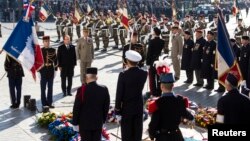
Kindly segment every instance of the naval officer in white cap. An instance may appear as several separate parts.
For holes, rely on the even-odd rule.
[[[133,50],[130,50],[126,51],[125,56],[127,60],[127,70],[124,71],[119,74],[118,83],[117,82],[116,101],[115,106],[116,114],[121,116],[121,129],[122,141],[141,141],[143,128],[143,102],[142,93],[147,77],[147,71],[145,71],[141,69],[137,66],[139,61],[142,59],[142,56],[137,52]]]

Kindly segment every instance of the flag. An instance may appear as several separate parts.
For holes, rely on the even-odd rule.
[[[83,13],[77,0],[75,6],[74,19],[74,23],[79,23],[79,22],[81,19],[83,15]]]
[[[41,8],[39,12],[39,17],[42,22],[45,22],[48,17],[49,17],[51,13],[47,5],[45,3],[42,7],[41,5]]]
[[[176,5],[174,0],[172,0],[172,19],[176,19],[177,18],[176,15],[177,17]]]
[[[25,19],[29,19],[27,18],[31,17],[32,12],[35,10],[35,6],[32,5],[32,2],[28,3],[29,2],[24,0],[23,3],[23,7],[25,11],[24,13]]]
[[[235,17],[239,11],[238,8],[238,1],[236,0],[234,0],[232,11],[232,13]]]
[[[17,24],[15,28],[8,39],[3,48],[7,53],[8,54],[19,62],[27,69],[31,71],[33,77],[36,81],[36,71],[40,69],[42,67],[43,63],[43,58],[42,53],[40,47],[38,43],[38,39],[36,33],[36,32],[32,18],[28,18],[30,19],[28,21],[21,19]]]
[[[238,79],[238,80],[242,80],[242,77],[240,69],[236,58],[233,51],[230,43],[229,36],[221,11],[219,9],[218,24],[218,46],[217,50],[218,72],[218,79],[221,84],[224,86],[227,75],[229,72],[234,74]]]
[[[120,16],[121,22],[126,29],[128,29],[129,25],[128,15],[127,8],[120,8],[120,10],[119,10],[121,14],[121,18]]]

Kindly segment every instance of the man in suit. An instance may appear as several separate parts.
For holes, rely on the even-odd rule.
[[[21,64],[14,59],[8,55],[7,54],[4,64],[5,71],[7,72],[7,76],[9,81],[9,88],[11,99],[11,104],[10,108],[19,108],[20,104],[21,97],[22,81],[22,77],[24,77],[24,72]]]
[[[154,140],[156,137],[156,141],[184,141],[181,131],[179,128],[179,124],[180,124],[182,119],[185,118],[183,119],[193,120],[193,116],[186,108],[185,101],[183,97],[179,95],[175,95],[173,91],[173,88],[175,80],[173,74],[171,73],[167,73],[165,74],[161,74],[160,79],[161,84],[162,96],[158,99],[155,101],[156,109],[153,113],[149,125],[149,129],[148,129],[151,140]]]
[[[122,141],[141,141],[142,136],[143,124],[143,104],[142,91],[147,78],[147,72],[141,69],[137,66],[139,61],[142,59],[141,55],[137,52],[133,50],[130,50],[125,53],[127,61],[127,68],[129,68],[125,71],[120,73],[118,78],[116,96],[115,108],[116,112],[117,115],[121,115],[122,119],[121,120],[121,127]]]
[[[55,74],[55,72],[57,69],[57,58],[56,51],[55,49],[50,47],[50,37],[48,36],[44,36],[43,38],[43,42],[44,46],[41,50],[43,55],[44,63],[43,67],[39,70],[41,77],[40,83],[41,89],[41,97],[42,105],[45,106],[49,106],[50,108],[54,108],[53,104],[52,106],[53,98],[53,82]],[[46,96],[46,87],[48,88],[48,92]]]
[[[86,82],[86,68],[91,67],[92,60],[94,59],[94,51],[93,42],[92,38],[89,37],[89,32],[87,28],[84,28],[83,31],[83,37],[78,40],[77,45],[77,55],[76,53],[77,59],[80,59],[80,69],[81,77],[81,81],[84,85]]]
[[[183,46],[183,39],[181,35],[178,31],[179,31],[179,27],[176,26],[172,27],[172,33],[173,35],[171,43],[172,42],[171,56],[174,70],[175,74],[175,80],[179,80],[180,76],[180,61],[182,54],[183,48],[182,50]]]
[[[100,141],[101,137],[102,127],[106,120],[109,108],[110,102],[110,97],[109,92],[107,87],[103,85],[100,85],[96,82],[97,78],[97,68],[87,68],[86,77],[86,86],[84,85],[78,89],[73,108],[73,119],[72,124],[74,125],[73,128],[76,131],[80,130],[79,131],[81,136],[83,140],[88,141]]]
[[[216,122],[218,123],[225,124],[234,124],[238,125],[240,124],[249,125],[250,123],[250,101],[249,97],[246,96],[238,91],[237,86],[238,88],[239,78],[238,79],[237,76],[232,73],[228,73],[225,83],[225,87],[228,92],[228,93],[220,98],[217,105],[218,113],[216,118]]]
[[[68,95],[71,96],[72,80],[73,75],[74,77],[74,68],[76,65],[76,57],[75,46],[71,44],[70,43],[70,37],[67,35],[65,35],[64,40],[64,44],[60,46],[59,47],[57,52],[58,64],[59,69],[61,72],[61,85],[62,91],[64,96]],[[66,89],[66,78],[68,81],[67,91]]]
[[[159,76],[157,74],[156,70],[154,66],[154,61],[158,60],[159,56],[161,55],[162,49],[163,49],[165,44],[164,40],[160,39],[160,37],[159,37],[161,33],[160,29],[156,27],[157,28],[154,28],[153,36],[154,36],[152,40],[150,40],[147,53],[146,64],[149,68],[149,81],[150,91],[151,95],[155,96],[159,96],[161,93],[158,81],[159,80]]]

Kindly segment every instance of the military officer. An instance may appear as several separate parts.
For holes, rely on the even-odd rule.
[[[173,64],[173,66],[175,74],[175,79],[176,81],[179,80],[180,76],[180,64],[183,48],[183,40],[182,35],[177,31],[179,31],[179,27],[174,26],[173,28],[172,26],[172,32],[173,36],[171,42],[172,42],[171,55],[172,60]]]
[[[11,104],[10,108],[19,108],[21,102],[22,84],[22,77],[24,77],[24,72],[21,64],[14,59],[8,55],[6,55],[6,59],[4,63],[4,67],[6,72],[7,72],[7,75],[9,83],[9,89],[11,100]]]
[[[161,29],[162,27],[163,26],[163,29],[161,34],[162,38],[165,42],[164,51],[165,54],[169,54],[169,44],[170,38],[171,26],[168,22],[168,18],[164,18],[163,21],[163,25],[162,24]]]
[[[44,66],[39,70],[41,77],[40,83],[41,89],[41,96],[42,106],[49,106],[50,108],[54,108],[53,104],[52,106],[53,100],[53,82],[55,75],[55,71],[57,71],[57,58],[56,51],[55,49],[50,47],[50,38],[49,36],[45,36],[43,37],[43,41],[44,47],[40,50],[42,50],[42,53],[44,61]],[[48,89],[47,94],[46,93],[46,88]]]
[[[215,73],[214,75],[215,69],[215,58],[216,46],[216,42],[214,40],[214,33],[212,31],[208,31],[207,34],[207,40],[205,46],[203,48],[202,62],[201,73],[201,77],[205,79],[207,79],[207,85],[203,88],[210,90],[214,88],[214,83]]]
[[[68,95],[71,96],[72,80],[73,75],[74,77],[74,69],[76,65],[76,55],[75,46],[71,44],[70,43],[70,39],[69,35],[65,35],[64,42],[64,44],[60,46],[59,47],[57,51],[58,65],[59,69],[61,72],[61,85],[62,91],[64,96]],[[66,79],[68,82],[67,88],[66,85]]]
[[[145,56],[145,48],[142,44],[138,43],[138,35],[135,31],[132,36],[131,43],[128,44],[123,47],[123,68],[125,68],[127,64],[126,56],[125,55],[126,51],[130,50],[134,50],[138,52],[142,57],[141,61],[138,64],[139,67],[143,67],[144,66]]]
[[[187,110],[185,105],[185,101],[183,97],[179,95],[175,95],[173,91],[174,84],[173,84],[175,81],[174,77],[172,73],[168,73],[166,74],[161,74],[160,78],[162,94],[160,98],[156,100],[156,104],[157,110],[153,112],[150,123],[149,124],[149,129],[148,129],[151,140],[154,140],[156,137],[156,141],[183,141],[184,139],[182,135],[181,131],[179,128],[180,123],[183,118],[190,120],[194,119],[193,115]]]
[[[240,55],[239,64],[241,72],[243,77],[243,81],[245,82],[244,86],[242,86],[242,93],[246,95],[248,95],[249,91],[249,90],[246,89],[250,89],[250,66],[249,68],[250,64],[250,46],[249,37],[247,36],[242,36],[242,40],[241,41],[242,45],[240,49]]]
[[[57,20],[55,21],[57,33],[58,39],[56,42],[60,42],[61,34],[61,25],[60,25],[63,19],[62,18],[60,15],[60,12],[57,12],[56,16],[54,18]]]
[[[250,119],[249,121],[250,115],[250,98],[240,93],[237,88],[239,83],[239,79],[236,75],[232,73],[228,73],[225,83],[225,86],[228,92],[228,93],[221,97],[218,101],[217,107],[218,111],[216,119],[216,122],[221,124],[240,125],[249,125],[250,123]]]
[[[186,83],[192,83],[193,81],[193,71],[191,67],[192,49],[193,51],[194,46],[194,42],[191,37],[191,33],[189,31],[185,31],[184,34],[184,43],[182,56],[181,65],[181,69],[186,71],[186,74],[187,80],[183,82]]]
[[[86,69],[89,67],[91,67],[92,62],[94,58],[94,50],[92,37],[91,39],[88,34],[89,34],[89,30],[86,28],[84,28],[83,31],[83,37],[82,37],[78,40],[77,45],[76,55],[78,60],[80,60],[80,68],[81,80],[82,84],[86,84],[86,76],[85,78],[86,73]]]
[[[121,115],[121,129],[122,141],[141,141],[142,137],[143,125],[143,104],[142,93],[147,77],[147,72],[143,70],[138,67],[137,66],[138,63],[142,58],[139,53],[133,50],[128,50],[125,54],[127,61],[127,65],[128,69],[123,72],[120,73],[118,78],[116,96],[115,107],[115,111],[117,115]]]
[[[204,83],[203,79],[201,77],[201,70],[202,62],[203,48],[205,45],[206,41],[203,37],[203,31],[198,29],[195,33],[196,39],[195,45],[192,51],[191,66],[191,67],[195,72],[195,74],[197,82],[197,83],[193,85],[195,86],[202,87]]]
[[[109,109],[110,101],[110,97],[108,89],[106,86],[98,84],[97,81],[97,68],[87,68],[86,75],[86,85],[81,86],[83,87],[78,88],[73,108],[73,122],[72,120],[73,128],[74,130],[80,133],[80,136],[85,139],[83,140],[90,141],[100,141],[101,139],[102,128],[104,123],[106,122],[107,116]]]
[[[238,24],[234,32],[236,41],[239,45],[241,42],[241,38],[243,35],[245,31],[245,29],[242,23],[242,19],[238,19]]]

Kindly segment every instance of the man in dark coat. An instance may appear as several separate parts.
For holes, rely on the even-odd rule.
[[[9,81],[9,87],[11,99],[11,104],[10,108],[19,108],[20,104],[21,97],[22,81],[22,77],[24,77],[24,72],[21,64],[14,59],[8,55],[7,54],[4,64],[5,71],[7,72],[7,76]]]
[[[154,28],[154,32],[153,33],[154,39],[150,40],[147,53],[146,64],[149,68],[149,81],[150,91],[151,95],[155,96],[159,96],[161,93],[159,85],[159,76],[157,74],[156,68],[154,66],[154,61],[158,60],[159,56],[161,55],[162,49],[163,49],[165,44],[164,40],[160,39],[160,37],[159,37],[161,33],[160,29],[156,28]]]
[[[208,31],[207,34],[207,41],[204,47],[203,48],[202,64],[201,71],[201,77],[205,79],[207,79],[207,85],[203,88],[210,90],[214,88],[214,81],[215,75],[214,77],[215,69],[215,58],[216,46],[216,42],[214,40],[214,33],[212,31]]]
[[[43,42],[44,46],[41,50],[43,55],[44,63],[43,67],[39,70],[41,77],[40,83],[41,89],[41,97],[42,105],[45,106],[49,106],[50,108],[54,108],[53,104],[52,106],[53,98],[53,84],[55,73],[55,72],[57,69],[57,58],[56,51],[55,49],[50,47],[50,37],[48,36],[44,36],[43,38]],[[46,86],[48,88],[48,92],[46,95]]]
[[[64,96],[69,95],[71,96],[72,80],[73,75],[74,77],[74,68],[76,65],[76,55],[75,46],[71,44],[70,43],[70,37],[67,35],[65,35],[64,40],[64,44],[60,46],[59,47],[57,52],[58,62],[58,66],[61,72],[61,85],[62,91]],[[68,85],[66,90],[66,88],[66,78],[68,81]]]
[[[138,63],[142,58],[138,52],[131,50],[130,50],[126,52],[127,65],[128,69],[125,71],[120,73],[118,79],[116,95],[116,99],[115,106],[116,114],[121,116],[121,129],[122,141],[141,141],[142,137],[143,125],[143,100],[142,93],[147,77],[147,72],[141,69],[137,66]]]
[[[153,112],[150,123],[149,124],[149,135],[152,141],[155,137],[157,141],[184,141],[181,131],[179,128],[179,124],[181,123],[182,118],[188,119],[189,120],[193,120],[193,115],[186,109],[184,97],[177,95],[174,94],[173,89],[175,79],[172,73],[168,73],[166,74],[161,74],[160,80],[161,84],[162,96],[158,99],[157,99],[155,103],[156,103],[157,110]]]
[[[186,70],[186,72],[187,80],[183,82],[185,83],[192,83],[193,79],[193,71],[190,65],[192,56],[192,51],[194,47],[194,42],[191,38],[191,33],[189,31],[185,31],[184,34],[184,39],[185,37],[184,43],[182,57],[181,64],[181,68],[182,70]]]
[[[103,124],[105,123],[107,116],[109,108],[110,102],[110,97],[109,92],[107,87],[103,85],[97,84],[96,79],[97,81],[97,68],[87,68],[86,77],[86,83],[87,81],[86,87],[83,83],[83,86],[78,89],[73,108],[73,119],[72,124],[74,125],[73,128],[75,131],[79,130],[80,135],[83,141],[100,141],[101,139],[101,135]]]
[[[228,93],[220,98],[217,105],[218,113],[216,118],[216,122],[218,123],[225,124],[230,124],[241,125],[239,124],[249,125],[250,123],[250,101],[249,97],[246,96],[240,93],[237,88],[238,87],[239,79],[240,78],[237,78],[235,74],[229,73],[227,77],[225,82],[225,86],[228,92]]]
[[[192,52],[191,64],[191,68],[195,71],[195,74],[197,82],[197,83],[193,85],[195,86],[202,87],[204,82],[202,78],[201,77],[201,72],[202,60],[203,48],[206,42],[207,41],[203,38],[203,34],[202,30],[198,30],[200,29],[196,30],[196,42]]]
[[[242,45],[240,51],[240,57],[239,64],[240,68],[243,78],[243,80],[245,84],[243,84],[244,86],[243,85],[242,90],[241,92],[246,95],[248,96],[249,95],[250,83],[250,48],[249,37],[247,36],[243,36],[241,41],[242,43]]]

